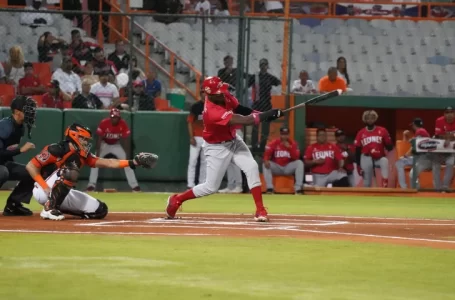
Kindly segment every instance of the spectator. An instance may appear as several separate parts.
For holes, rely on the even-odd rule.
[[[106,1],[101,1],[101,6],[103,7],[100,7],[100,1],[96,1],[90,0],[91,1],[87,1],[88,9],[89,11],[100,12],[98,11],[106,12],[110,12],[111,8],[110,4]],[[92,14],[90,15],[91,25],[91,36],[95,37],[98,35],[99,25],[99,17],[101,17],[97,14]],[[108,43],[109,31],[109,27],[105,24],[108,24],[109,19],[109,15],[103,15],[102,17],[103,21],[102,28],[102,33],[104,37],[104,41]]]
[[[99,47],[94,50],[94,58],[92,61],[95,76],[96,75],[100,75],[100,73],[108,72],[110,74],[115,76],[119,73],[118,72],[113,62],[105,58],[104,50]]]
[[[60,85],[60,89],[64,92],[70,95],[74,95],[75,93],[79,93],[82,91],[81,84],[81,80],[79,76],[72,71],[73,64],[71,58],[72,57],[64,57],[60,68],[57,69],[53,74],[51,79],[58,81]]]
[[[156,3],[156,12],[160,14],[181,14],[183,11],[183,6],[180,0],[161,0]],[[178,17],[156,16],[154,16],[154,18],[157,22],[161,22],[167,24],[169,24],[178,21],[179,19]]]
[[[375,125],[379,115],[373,110],[366,110],[362,116],[362,121],[366,126],[357,133],[354,143],[356,150],[356,162],[359,175],[363,176],[364,187],[371,187],[376,168],[380,168],[382,177],[382,187],[388,187],[389,162],[386,156],[386,149],[389,153],[393,148],[393,144],[389,133],[386,128]]]
[[[80,0],[63,0],[62,3],[62,9],[65,11],[77,11],[81,12],[82,10],[82,5]],[[77,22],[77,27],[82,28],[83,28],[83,19],[82,14],[70,14],[66,13],[68,14],[64,14],[64,17],[72,21],[76,18]]]
[[[60,90],[59,82],[55,80],[52,80],[48,85],[49,91],[43,95],[42,102],[43,100],[43,107],[52,108],[64,109],[64,102],[70,102],[71,100],[71,96],[64,92]]]
[[[39,62],[49,62],[53,61],[55,56],[65,44],[65,41],[52,35],[52,32],[44,32],[40,37],[38,41],[37,47],[38,53],[38,58]]]
[[[32,5],[24,8],[29,11],[21,13],[20,18],[20,23],[23,25],[28,25],[34,28],[41,26],[52,26],[54,21],[52,15],[48,13],[44,13],[43,11],[47,11],[48,8],[42,7],[42,0],[33,0]]]
[[[60,48],[61,60],[63,60],[63,57],[69,57],[71,58],[72,66],[72,70],[77,74],[83,74],[83,68],[79,61],[74,57],[72,51],[69,46],[70,45],[65,44]]]
[[[82,82],[82,92],[73,99],[72,104],[72,108],[87,109],[99,109],[103,108],[103,104],[99,98],[97,96],[90,92],[92,83],[89,79],[84,79]]]
[[[273,175],[295,175],[295,183],[294,188],[296,194],[302,193],[303,189],[304,171],[304,165],[300,158],[300,151],[296,142],[290,139],[289,134],[289,129],[283,126],[280,130],[280,137],[270,142],[267,146],[264,154],[263,165],[263,172],[267,187],[267,193],[274,193],[273,180]]]
[[[155,108],[154,97],[151,96],[145,93],[144,86],[144,82],[142,81],[137,81],[133,83],[134,104],[135,110],[146,111],[153,111],[157,108]]]
[[[433,160],[432,168],[434,184],[436,189],[444,193],[449,191],[449,188],[452,181],[453,173],[453,169],[455,162],[455,154],[451,153],[434,153]],[[435,137],[439,139],[445,139],[444,147],[448,147],[450,144],[450,142],[455,140],[455,112],[453,107],[449,106],[444,110],[444,115],[436,120],[435,127]],[[441,164],[445,162],[445,171],[442,186],[441,185],[440,175],[441,171]]]
[[[17,86],[20,80],[25,76],[24,65],[25,61],[24,60],[24,55],[21,46],[14,46],[9,49],[9,58],[5,65],[5,72],[7,77],[7,81]]]
[[[409,151],[397,160],[395,164],[397,171],[398,177],[398,181],[401,188],[406,189],[407,187],[404,166],[412,166],[415,158],[416,164],[416,178],[418,179],[421,172],[426,170],[430,170],[432,166],[432,162],[429,153],[417,153],[410,147]],[[420,137],[431,137],[427,130],[423,126],[423,121],[419,118],[415,118],[411,124],[414,134],[414,139]],[[403,140],[406,142],[411,142],[408,135],[410,131],[406,130],[404,133]],[[409,173],[411,181],[413,177],[413,168]]]
[[[198,183],[200,184],[205,182],[206,178],[206,165],[205,156],[203,152],[202,145],[204,141],[202,137],[203,127],[203,122],[202,118],[203,114],[205,100],[205,96],[203,90],[201,90],[201,100],[196,102],[191,106],[189,114],[187,118],[187,122],[189,137],[190,146],[189,157],[187,172],[187,185],[188,189],[192,188],[196,185],[195,178],[196,174],[196,170],[198,159],[200,159],[200,163]]]
[[[304,157],[305,165],[309,165],[313,180],[314,186],[321,187],[325,187],[329,184],[338,187],[349,187],[349,183],[344,166],[344,161],[341,153],[336,146],[328,142],[327,141],[327,134],[325,129],[318,128],[317,131],[317,142],[309,146],[306,150]]]
[[[92,83],[93,84],[97,82],[99,82],[99,77],[98,75],[94,75],[93,67],[93,63],[90,61],[88,61],[83,68],[84,74],[82,77],[82,80],[87,79],[91,81]]]
[[[119,92],[118,88],[113,84],[108,81],[108,72],[103,72],[105,73],[100,73],[99,77],[100,81],[92,85],[90,92],[95,95],[100,99],[103,104],[103,109],[109,109],[120,105]]]
[[[351,188],[356,186],[354,172],[355,150],[356,152],[355,146],[351,144],[346,143],[346,136],[344,131],[339,129],[335,133],[337,143],[335,145],[341,153],[344,160],[344,168],[347,174]]]
[[[123,72],[127,73],[127,72],[129,68],[130,61],[130,57],[128,53],[126,53],[125,49],[125,45],[123,41],[122,40],[118,40],[115,47],[116,47],[115,51],[108,56],[108,60],[112,61],[119,72]]]
[[[344,79],[348,87],[350,85],[350,81],[347,69],[347,63],[345,58],[343,57],[339,57],[337,60],[337,65],[338,77],[340,77]]]
[[[217,3],[216,8],[214,11],[214,15],[217,16],[230,16],[230,14],[227,1],[225,0],[218,0]],[[230,20],[226,18],[227,19],[222,18],[224,19],[215,19],[215,22],[218,24],[225,23],[229,23]]]
[[[263,1],[265,8],[266,12],[269,13],[273,13],[284,14],[283,3],[282,5],[281,1],[272,1],[266,0],[264,1]]]
[[[315,87],[313,83],[309,78],[307,71],[303,70],[302,70],[299,75],[299,79],[294,81],[291,91],[291,93],[300,94],[306,94],[315,93],[317,92]]]
[[[339,89],[340,89],[344,92],[346,91],[347,87],[346,83],[342,78],[338,76],[338,72],[336,68],[334,67],[330,67],[326,76],[322,77],[319,82],[319,89],[320,93],[324,93],[333,91]]]
[[[92,50],[97,48],[100,47],[96,44],[89,42],[84,42],[81,37],[80,31],[76,29],[71,31],[71,41],[70,48],[75,59],[77,59],[81,65],[83,65],[87,62],[93,60],[93,57]],[[98,15],[93,15],[96,16],[98,19]]]
[[[236,68],[233,68],[233,57],[229,55],[228,55],[224,57],[223,62],[225,67],[219,70],[218,72],[218,76],[222,81],[227,83],[235,87],[236,85]]]
[[[161,93],[162,89],[160,81],[156,79],[156,72],[152,70],[148,73],[147,78],[148,79],[144,80],[145,93],[150,96],[154,98],[161,96]]]
[[[130,151],[128,140],[131,134],[131,132],[128,125],[121,117],[120,111],[114,107],[110,112],[110,117],[102,120],[97,128],[96,133],[98,136],[96,144],[96,156],[103,158],[110,154],[115,156],[118,159],[125,160]],[[127,180],[133,192],[140,192],[140,188],[137,181],[134,171],[129,167],[124,169]],[[99,168],[92,168],[90,173],[89,182],[87,189],[87,191],[94,191],[97,183]]]
[[[249,77],[249,86],[253,85],[253,90],[252,94],[253,100],[253,109],[259,111],[263,112],[272,109],[271,98],[271,94],[272,86],[277,86],[281,85],[281,81],[276,77],[268,73],[269,63],[268,65],[268,60],[263,58],[259,63],[260,68],[260,72],[254,75]],[[270,127],[270,122],[266,122],[261,124],[261,138],[258,144],[258,126],[254,126],[252,132],[252,146],[257,148],[258,150],[263,151],[269,135]]]
[[[139,80],[144,80],[147,78],[143,70],[140,68],[138,66],[137,58],[134,56],[132,56],[131,61],[131,65],[133,69],[132,74],[132,78],[131,78],[133,82]],[[129,74],[129,71],[128,72]]]
[[[38,76],[34,74],[33,64],[29,62],[24,63],[25,76],[21,79],[19,80],[18,89],[18,94],[28,96],[37,95],[41,95],[45,93],[47,91],[45,87],[42,85],[40,80]]]
[[[209,16],[210,14],[211,3],[207,0],[200,0],[196,5],[195,10],[197,15],[205,16]],[[208,20],[209,24],[211,21],[209,18]],[[196,19],[196,21],[198,20],[200,19]]]

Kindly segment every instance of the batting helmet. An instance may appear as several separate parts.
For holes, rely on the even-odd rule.
[[[116,117],[121,117],[121,115],[120,110],[116,108],[112,108],[110,111],[110,116],[111,118]]]
[[[204,92],[208,95],[218,94],[222,94],[227,93],[229,88],[229,84],[225,83],[218,77],[213,76],[215,77],[207,77],[203,82],[202,87]]]

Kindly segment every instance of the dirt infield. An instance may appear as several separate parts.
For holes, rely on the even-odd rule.
[[[332,240],[347,240],[365,242],[389,243],[450,249],[455,249],[455,220],[402,219],[398,218],[373,218],[329,216],[271,215],[271,223],[260,223],[254,222],[251,216],[236,214],[180,214],[181,219],[171,220],[163,220],[163,213],[110,213],[105,220],[84,220],[69,218],[60,222],[45,220],[41,220],[37,214],[32,217],[0,217],[0,232],[23,233],[86,234],[121,235],[151,235],[174,236],[207,236],[252,237],[282,237],[305,238]]]

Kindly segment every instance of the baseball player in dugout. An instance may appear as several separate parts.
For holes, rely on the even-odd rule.
[[[309,166],[313,179],[314,186],[321,187],[326,187],[329,183],[334,187],[349,187],[349,182],[344,165],[344,159],[341,152],[337,146],[331,143],[327,142],[327,133],[325,129],[320,128],[317,131],[317,142],[311,145],[306,149],[304,157],[305,165]]]
[[[386,154],[386,150],[390,152],[393,148],[393,144],[389,132],[383,127],[375,125],[379,115],[373,110],[363,112],[362,121],[367,125],[358,132],[353,145],[356,147],[356,161],[359,175],[363,177],[364,187],[371,187],[373,178],[375,173],[375,168],[380,167],[382,178],[382,187],[388,187],[389,163]]]
[[[85,165],[94,168],[130,168],[135,169],[137,165],[146,168],[151,168],[156,165],[158,158],[154,153],[140,153],[131,160],[108,159],[100,158],[90,153],[92,137],[91,129],[75,123],[66,128],[64,140],[58,143],[48,145],[27,164],[26,168],[30,175],[36,183],[32,194],[40,204],[44,207],[40,214],[42,219],[62,221],[66,214],[88,219],[102,219],[108,214],[108,208],[106,204],[85,193],[74,189],[81,169]]]
[[[109,155],[113,155],[118,159],[126,159],[129,152],[130,152],[128,140],[130,136],[131,132],[126,122],[121,117],[120,110],[116,108],[112,108],[110,111],[110,117],[103,119],[100,123],[96,131],[98,136],[96,144],[96,155],[103,158]],[[124,169],[127,180],[133,192],[139,192],[141,191],[133,170],[126,166]],[[88,188],[87,186],[87,191],[94,191],[96,187],[99,169],[97,168],[92,168],[90,174]]]
[[[247,107],[240,105],[238,101],[229,91],[229,84],[222,82],[219,77],[208,77],[204,81],[202,86],[206,95],[203,114],[204,129],[203,134],[204,144],[203,148],[207,164],[206,181],[182,193],[169,196],[166,211],[167,219],[174,219],[177,211],[183,202],[212,194],[218,191],[223,178],[230,163],[233,162],[244,172],[256,206],[255,220],[259,222],[268,222],[267,212],[263,204],[261,185],[258,166],[247,146],[241,138],[235,134],[237,126],[257,125],[261,122],[270,122],[282,116],[282,111],[274,108],[264,112],[257,112]]]
[[[22,205],[22,203],[30,204],[34,182],[28,173],[24,165],[14,162],[14,156],[27,152],[35,148],[34,143],[28,142],[20,146],[21,140],[25,133],[26,127],[28,132],[28,138],[31,139],[31,128],[34,127],[36,116],[36,102],[32,99],[25,96],[19,96],[14,98],[11,104],[11,108],[12,116],[0,119],[0,188],[8,180],[19,181],[7,199],[6,205],[3,211],[3,216],[29,216],[33,215],[32,211]]]
[[[343,130],[340,129],[335,132],[336,141],[336,145],[341,153],[344,159],[344,169],[346,170],[349,181],[351,187],[356,187],[355,180],[354,172],[355,152],[355,145],[346,143],[346,136]]]
[[[205,156],[202,150],[202,146],[204,141],[202,136],[203,130],[203,120],[202,122],[205,99],[205,96],[203,90],[201,90],[201,100],[194,103],[191,107],[187,120],[189,137],[190,137],[190,147],[189,160],[187,174],[187,187],[192,189],[195,185],[195,179],[197,163],[200,157],[200,163],[198,184],[205,182],[206,174],[206,167]]]
[[[303,193],[304,166],[303,162],[300,158],[300,151],[296,142],[290,139],[289,134],[289,129],[283,126],[280,130],[280,137],[272,141],[266,146],[263,161],[263,172],[267,187],[267,193],[274,193],[273,180],[273,175],[295,175],[295,182],[294,189],[296,194]]]
[[[433,153],[433,159],[432,170],[435,187],[438,191],[445,192],[449,192],[449,188],[451,184],[453,175],[453,169],[455,162],[455,154],[451,153]],[[435,137],[439,139],[445,139],[444,146],[447,147],[450,145],[450,142],[455,140],[455,112],[453,107],[449,106],[444,110],[444,115],[440,117],[436,120],[435,127]],[[444,162],[445,166],[445,171],[442,186],[441,183],[441,166]]]

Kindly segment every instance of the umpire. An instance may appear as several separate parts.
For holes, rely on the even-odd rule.
[[[25,165],[14,162],[13,157],[36,147],[32,142],[26,142],[22,147],[18,147],[25,132],[25,127],[27,127],[29,140],[31,137],[31,129],[34,125],[36,117],[36,102],[31,98],[24,96],[18,96],[12,100],[11,108],[12,116],[0,119],[0,188],[7,180],[14,180],[19,182],[7,199],[6,205],[3,211],[3,216],[32,216],[32,211],[22,206],[22,203],[29,204],[33,193],[34,181],[26,170]]]

